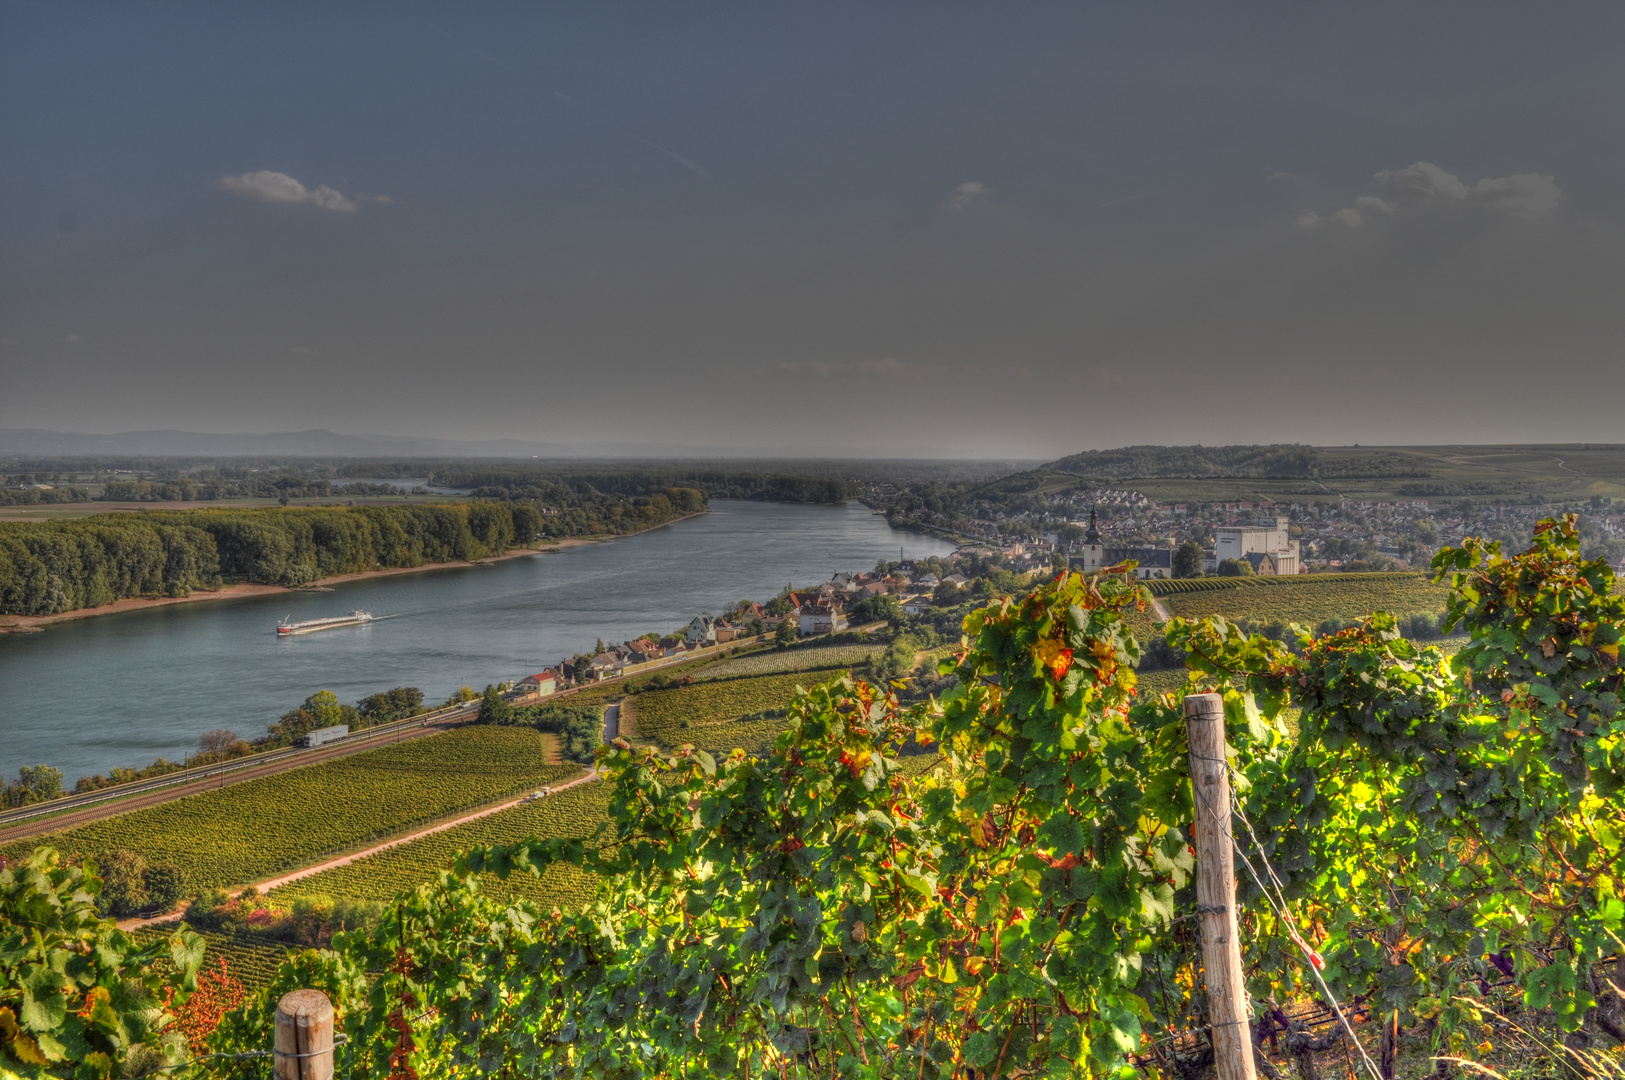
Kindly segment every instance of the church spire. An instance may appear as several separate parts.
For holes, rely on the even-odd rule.
[[[1095,505],[1091,503],[1091,511],[1089,521],[1089,525],[1085,535],[1085,542],[1091,544],[1101,544],[1101,537],[1098,528],[1098,522]]]

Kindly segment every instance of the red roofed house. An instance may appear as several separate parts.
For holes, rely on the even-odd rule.
[[[518,682],[516,688],[521,695],[543,697],[553,694],[556,690],[561,677],[557,671],[550,669],[539,673],[530,675]]]

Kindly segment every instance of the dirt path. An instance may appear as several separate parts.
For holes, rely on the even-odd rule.
[[[523,803],[528,796],[518,797],[373,846],[359,851],[273,878],[251,883],[262,895],[280,887],[329,870],[335,869],[412,842],[515,807]],[[184,916],[186,904],[172,911],[151,917],[122,920],[117,924],[120,929],[127,930],[168,922]],[[551,788],[551,792],[556,793],[599,779],[596,770],[591,770],[578,778]],[[229,890],[234,893],[247,885]]]
[[[1167,622],[1171,620],[1171,616],[1158,597],[1151,597],[1151,606],[1159,622]]]
[[[253,883],[253,887],[263,894],[280,887],[326,871],[349,865],[357,861],[520,805],[529,796],[519,796],[496,805],[487,807],[359,851],[273,878]],[[128,930],[167,922],[185,915],[186,905],[170,912],[145,918],[128,919],[118,923],[120,929]],[[618,737],[621,702],[608,705],[605,710],[603,738],[606,743]],[[590,768],[583,776],[551,788],[551,793],[557,793],[598,779],[597,768]]]

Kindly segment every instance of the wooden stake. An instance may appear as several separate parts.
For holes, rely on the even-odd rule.
[[[300,988],[281,997],[276,1010],[274,1041],[274,1067],[277,1080],[333,1080],[334,1010],[327,996],[320,991]]]
[[[1225,754],[1224,708],[1221,694],[1188,695],[1184,700],[1195,808],[1196,891],[1209,1005],[1209,1020],[1218,1080],[1256,1080],[1239,941],[1231,831],[1231,796]]]

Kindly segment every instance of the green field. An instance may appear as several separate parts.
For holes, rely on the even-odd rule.
[[[46,844],[70,854],[90,854],[123,848],[179,867],[188,890],[245,884],[409,827],[542,784],[581,775],[580,766],[544,764],[545,743],[539,732],[517,728],[467,727],[297,769],[7,845],[6,854],[18,854]]]
[[[274,941],[246,940],[211,931],[192,929],[204,938],[207,944],[203,970],[211,974],[218,971],[219,958],[226,957],[229,973],[251,990],[270,984],[279,966],[290,950],[299,948]],[[143,944],[156,939],[166,940],[175,932],[174,923],[160,926],[139,928],[130,932],[132,938]]]
[[[301,880],[273,891],[269,897],[278,908],[290,904],[296,897],[317,895],[383,901],[430,879],[459,852],[478,845],[515,842],[530,837],[591,837],[605,821],[611,789],[603,783],[587,783],[557,794],[474,821]],[[585,902],[593,894],[594,878],[573,868],[557,866],[540,879],[518,875],[505,881],[488,876],[482,881],[488,893],[500,898],[521,897],[566,907]]]
[[[705,678],[764,675],[800,671],[847,668],[864,664],[885,648],[884,644],[845,644],[760,652],[718,661],[701,669]]]
[[[1256,583],[1208,591],[1174,593],[1159,599],[1170,614],[1194,618],[1217,614],[1233,620],[1255,620],[1259,622],[1297,622],[1311,628],[1326,619],[1357,620],[1377,609],[1398,615],[1421,613],[1437,615],[1444,612],[1447,590],[1420,574],[1350,575],[1327,574],[1279,578],[1197,579],[1202,582],[1232,581]],[[1263,585],[1258,582],[1280,583]]]
[[[670,748],[687,742],[706,748],[746,746],[747,730],[761,726],[757,723],[733,724],[741,716],[785,708],[795,696],[797,686],[811,686],[835,676],[834,671],[773,675],[701,682],[686,687],[649,691],[637,695],[634,704],[636,737],[641,741],[654,742]],[[765,721],[780,730],[784,725],[780,720]],[[752,731],[749,736],[754,739],[759,733]]]

